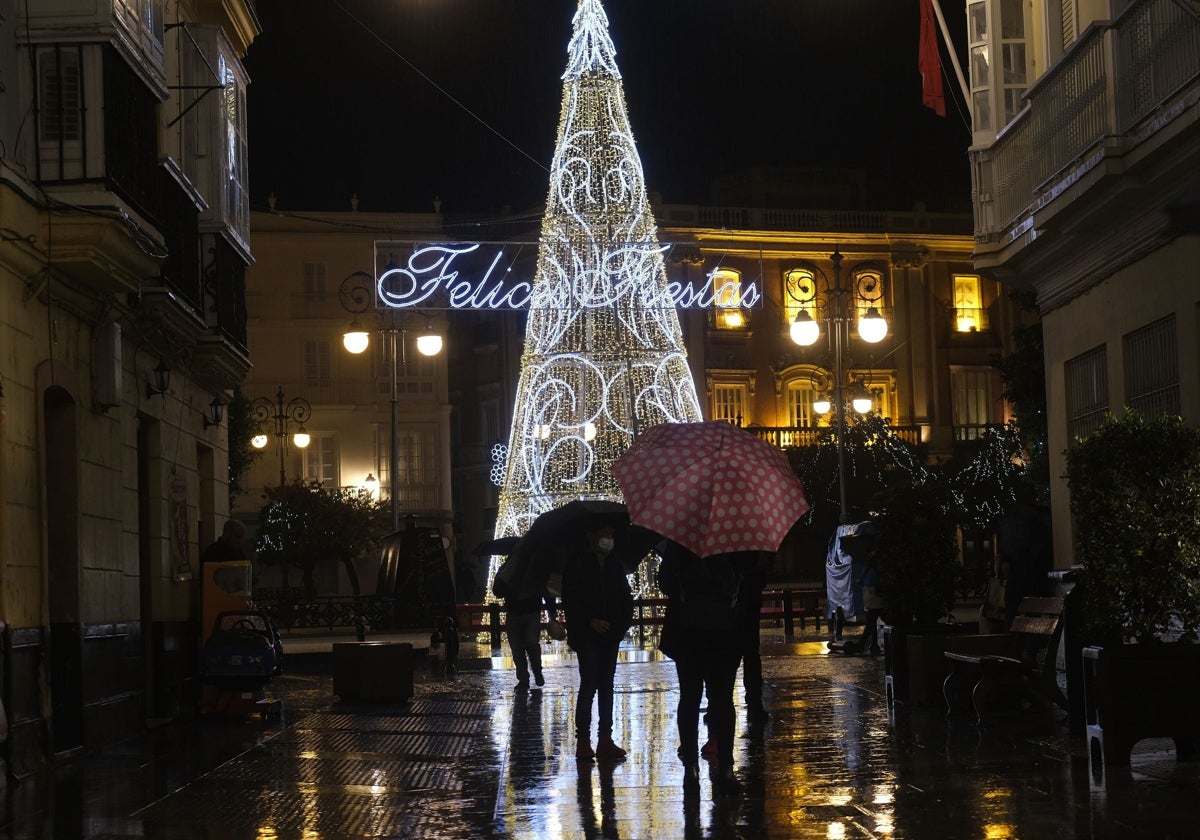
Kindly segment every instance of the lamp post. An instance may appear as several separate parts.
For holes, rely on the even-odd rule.
[[[274,400],[264,397],[259,397],[252,401],[250,408],[252,417],[259,423],[273,421],[274,427],[273,433],[279,454],[280,466],[280,488],[285,484],[285,461],[288,444],[288,430],[290,425],[296,425],[297,429],[292,435],[292,442],[298,449],[305,449],[312,439],[305,429],[304,424],[311,416],[312,411],[310,403],[301,397],[295,397],[285,403],[285,395],[280,387]],[[260,432],[251,438],[251,444],[257,449],[264,449],[270,441],[270,435]]]
[[[832,283],[816,268],[810,278],[802,275],[795,279],[790,274],[786,286],[787,293],[800,307],[789,332],[794,343],[803,346],[813,345],[820,336],[820,325],[812,314],[821,298],[826,302],[823,315],[833,352],[834,366],[831,399],[826,400],[819,394],[813,408],[822,414],[833,408],[835,415],[840,514],[839,522],[849,525],[850,518],[847,505],[845,436],[847,431],[846,412],[846,384],[845,357],[849,350],[850,330],[855,311],[866,306],[857,320],[857,333],[867,343],[877,343],[887,335],[887,323],[877,307],[883,297],[883,283],[880,277],[872,274],[856,275],[852,284],[844,284],[841,269],[843,257],[837,247],[830,257],[833,269]],[[870,410],[870,399],[853,393],[853,408],[860,413]],[[817,277],[824,281],[824,291],[817,288]]]
[[[339,288],[339,302],[353,317],[350,327],[343,335],[343,345],[348,352],[357,355],[366,351],[370,343],[370,331],[378,332],[383,340],[388,362],[390,385],[390,435],[388,481],[392,524],[393,530],[400,530],[398,479],[398,371],[407,377],[407,329],[404,322],[405,309],[398,310],[389,307],[384,311],[377,309],[378,295],[375,278],[364,272],[355,272],[343,280]],[[442,350],[443,338],[434,332],[427,321],[425,330],[416,338],[417,349],[423,356],[435,356]],[[378,321],[373,330],[368,330],[359,320],[360,315],[373,317]]]

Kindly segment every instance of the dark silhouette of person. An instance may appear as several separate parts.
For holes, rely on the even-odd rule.
[[[554,596],[541,596],[505,598],[506,632],[518,677],[516,688],[519,692],[528,689],[531,671],[537,687],[545,684],[541,660],[541,634],[543,605],[549,617],[555,617],[556,608]]]
[[[621,641],[632,624],[633,598],[627,576],[630,570],[613,554],[614,532],[612,526],[602,525],[587,530],[585,543],[566,561],[562,584],[562,602],[566,617],[568,646],[576,653],[580,678],[575,717],[577,742],[576,755],[578,760],[610,762],[623,760],[627,752],[612,740],[615,669]],[[597,743],[594,751],[590,745],[591,713],[594,699],[598,707]]]
[[[745,571],[739,602],[740,614],[743,685],[747,719],[753,723],[763,723],[770,717],[763,704],[763,682],[761,652],[761,615],[767,568],[771,565],[772,554],[761,551]]]
[[[225,522],[221,535],[201,553],[201,563],[243,561],[247,559],[242,545],[246,532],[245,526],[240,520],[230,519]]]
[[[744,648],[744,605],[739,606],[746,574],[755,565],[759,553],[725,554],[701,558],[674,542],[661,545],[662,560],[658,574],[659,587],[669,601],[659,648],[675,662],[680,695],[676,719],[680,740],[679,755],[684,764],[684,796],[699,793],[699,766],[698,733],[702,695],[708,699],[707,722],[715,747],[714,790],[720,795],[736,795],[742,789],[733,771],[733,750],[735,726],[734,692],[737,670]]]

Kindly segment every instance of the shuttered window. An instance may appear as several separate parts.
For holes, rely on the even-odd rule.
[[[1123,345],[1126,403],[1145,417],[1154,418],[1164,414],[1180,415],[1179,366],[1175,318],[1173,314],[1123,336]]]
[[[1069,437],[1073,440],[1080,437],[1085,437],[1099,427],[1109,407],[1106,349],[1103,345],[1065,362],[1064,368],[1066,395],[1066,409]]]

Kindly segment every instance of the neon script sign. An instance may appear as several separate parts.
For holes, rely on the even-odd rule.
[[[449,309],[521,309],[529,307],[611,307],[624,300],[643,308],[754,308],[763,297],[756,283],[728,280],[716,285],[710,279],[698,288],[691,282],[655,283],[667,246],[632,246],[607,252],[604,264],[615,268],[591,271],[609,276],[611,283],[577,283],[567,276],[550,277],[535,290],[531,281],[506,282],[507,269],[501,267],[505,251],[499,250],[477,278],[471,279],[465,256],[477,253],[481,243],[428,244],[414,249],[404,266],[392,266],[376,279],[378,300],[391,309],[402,309],[422,306],[426,308],[443,293]],[[642,270],[630,270],[630,262],[641,263]]]

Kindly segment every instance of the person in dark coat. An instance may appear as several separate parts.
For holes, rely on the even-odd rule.
[[[219,562],[242,561],[247,559],[242,545],[246,532],[246,527],[241,521],[234,519],[227,519],[223,527],[222,534],[202,552],[201,563],[214,563]]]
[[[516,691],[523,691],[529,688],[529,678],[532,671],[536,686],[541,687],[545,684],[541,660],[541,634],[543,605],[550,619],[556,618],[555,598],[548,594],[540,597],[532,595],[516,596],[505,599],[506,631],[518,679]]]
[[[701,696],[708,696],[708,730],[716,749],[715,791],[723,795],[735,795],[742,789],[733,771],[733,750],[735,726],[734,693],[737,671],[744,649],[745,600],[742,590],[747,572],[754,568],[757,553],[725,554],[702,559],[672,541],[663,545],[658,577],[659,587],[669,601],[659,646],[663,653],[675,661],[680,694],[676,717],[680,740],[679,754],[685,766],[684,795],[699,793],[698,738]]]
[[[615,672],[620,642],[632,624],[633,599],[627,576],[629,571],[612,553],[614,545],[613,529],[607,525],[588,530],[585,545],[568,559],[564,569],[562,587],[562,604],[566,617],[568,646],[576,653],[580,677],[576,711],[577,760],[611,762],[623,759],[627,753],[612,740],[614,685]],[[598,697],[598,734],[596,748],[592,750],[590,738],[592,701]]]

